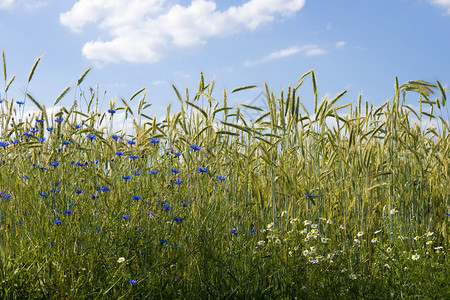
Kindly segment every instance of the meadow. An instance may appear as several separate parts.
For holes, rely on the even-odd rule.
[[[90,69],[85,72],[52,103],[59,110],[53,113],[26,90],[19,100],[7,94],[16,77],[8,77],[5,58],[3,53],[4,86],[0,99],[0,297],[10,299],[360,299],[450,299],[449,284],[450,152],[449,119],[445,86],[415,79],[400,85],[395,79],[392,99],[377,107],[359,98],[355,103],[339,104],[346,91],[331,99],[319,99],[314,70],[302,74],[297,85],[275,94],[265,85],[267,110],[246,104],[230,107],[226,95],[248,91],[255,86],[245,86],[224,92],[218,100],[214,93],[214,82],[206,82],[201,74],[198,90],[192,93],[174,88],[174,97],[180,101],[180,111],[172,113],[169,105],[166,116],[152,117],[152,109],[143,88],[127,99],[109,99],[109,109],[99,110],[102,99],[98,90],[84,90],[82,84]],[[127,131],[113,129],[120,112],[133,127]],[[56,106],[71,94],[74,100],[71,107]],[[27,82],[31,82],[39,63],[39,58],[31,69]],[[259,114],[253,121],[245,117],[244,110]],[[313,90],[312,95],[300,93],[306,84]],[[314,103],[313,112],[308,112],[303,103]],[[36,113],[24,114],[25,107],[33,107]],[[417,99],[413,106],[408,100]]]

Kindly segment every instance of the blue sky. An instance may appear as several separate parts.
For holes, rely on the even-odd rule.
[[[76,1],[36,0],[0,0],[0,48],[6,55],[8,78],[17,75],[7,97],[22,100],[29,72],[37,57],[43,57],[28,88],[35,99],[49,108],[66,86],[73,85],[86,68],[93,67],[81,86],[85,90],[98,87],[105,100],[101,108],[106,110],[113,98],[129,99],[132,94],[143,87],[147,87],[147,101],[153,104],[145,113],[152,116],[164,114],[168,102],[176,107],[178,102],[170,84],[183,91],[187,86],[193,95],[198,86],[200,72],[204,73],[206,81],[215,80],[215,96],[220,99],[224,88],[228,91],[230,102],[235,106],[239,103],[252,103],[262,90],[265,82],[275,94],[291,85],[296,85],[298,78],[311,68],[315,70],[320,99],[327,95],[333,97],[344,90],[349,90],[339,103],[356,102],[360,93],[370,102],[379,105],[392,97],[395,75],[401,83],[416,79],[433,82],[437,80],[448,87],[450,82],[450,0],[344,0],[340,1],[308,0],[234,0],[227,1],[145,0],[80,0]],[[310,110],[314,102],[308,80],[300,90],[301,100]],[[255,83],[259,88],[230,95],[234,88]],[[70,106],[75,96],[72,90],[60,104]],[[3,98],[3,75],[0,84]]]

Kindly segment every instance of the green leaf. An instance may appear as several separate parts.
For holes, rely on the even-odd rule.
[[[43,113],[44,111],[41,105],[28,93],[26,95],[39,109],[39,111],[40,109]]]
[[[130,102],[138,95],[147,88],[144,88],[146,87],[142,88],[133,94],[130,99]]]

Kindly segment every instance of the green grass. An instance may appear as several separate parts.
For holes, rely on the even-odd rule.
[[[112,99],[108,109],[116,109],[116,115],[99,109],[99,91],[93,91],[91,99],[84,99],[81,85],[89,69],[77,81],[73,106],[49,116],[45,106],[27,92],[25,103],[20,105],[6,93],[14,79],[8,79],[3,55],[5,88],[0,106],[1,131],[0,164],[0,297],[10,299],[102,299],[178,298],[195,299],[258,299],[449,298],[448,281],[450,274],[448,230],[449,226],[450,175],[449,170],[450,144],[446,89],[438,82],[410,81],[400,86],[396,81],[393,100],[376,107],[368,103],[336,105],[342,94],[331,100],[318,100],[314,71],[302,75],[298,85],[276,95],[266,87],[268,112],[244,104],[234,109],[228,105],[226,91],[220,100],[214,99],[213,82],[206,84],[202,74],[198,91],[189,99],[174,87],[175,95],[180,100],[181,110],[173,115],[168,108],[166,117],[160,121],[152,116],[143,88],[118,107]],[[312,81],[314,112],[309,114],[300,100],[301,85],[307,79]],[[112,125],[119,112],[133,123],[132,132],[113,132]],[[243,109],[259,111],[262,116],[253,121],[243,118]],[[406,97],[419,96],[419,110],[407,105]],[[24,116],[24,105],[36,106],[36,115]],[[67,87],[55,101],[55,105],[74,87]],[[35,72],[39,59],[32,68],[27,87]],[[231,91],[237,93],[255,86],[247,86]],[[138,100],[136,108],[128,103]],[[197,152],[191,145],[201,146]],[[434,126],[422,126],[426,121]]]

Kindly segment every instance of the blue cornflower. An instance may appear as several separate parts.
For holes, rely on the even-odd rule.
[[[44,119],[36,119],[34,120],[38,123],[40,123],[44,122]]]
[[[141,175],[141,172],[138,170],[132,170],[131,173],[132,175],[139,176]]]
[[[183,222],[183,219],[180,217],[176,217],[175,216],[174,221],[179,223]]]
[[[117,156],[121,156],[125,153],[122,151],[118,151],[114,154]]]
[[[446,213],[447,218],[449,215],[450,217],[450,213]]]
[[[30,130],[26,130],[28,131],[24,132],[24,135],[28,137],[34,136],[33,135],[33,134]]]
[[[100,196],[99,195],[91,194],[92,201],[93,200],[95,200],[99,198]]]
[[[133,140],[129,140],[127,143],[130,145],[134,145],[137,143]]]
[[[153,175],[154,175],[158,174],[158,171],[154,170],[150,170],[150,174]]]
[[[77,124],[73,126],[75,127],[73,128],[77,129],[81,129],[82,127],[82,125],[80,125]]]
[[[48,168],[38,166],[36,167],[38,168],[42,171],[48,170],[46,169]]]
[[[177,180],[173,182],[173,183],[177,185],[182,183],[184,181],[180,179],[177,179]]]
[[[106,192],[110,191],[110,188],[106,186],[103,186],[103,184],[100,188],[102,192]]]
[[[48,127],[47,130],[48,131],[50,132],[54,130],[54,127],[52,126],[50,127]]]
[[[174,242],[173,247],[178,248],[182,247],[181,246],[175,243]],[[175,280],[176,280],[176,279],[175,278]]]
[[[55,189],[51,189],[50,192],[53,193],[59,193],[60,191],[60,189],[56,188]]]
[[[172,207],[168,205],[164,205],[162,208],[163,210],[168,211],[172,210]]]
[[[53,185],[57,186],[61,183],[58,181],[57,181],[53,183],[55,184]]]
[[[43,142],[47,139],[44,137],[40,138],[37,138],[37,141],[42,142]]]
[[[53,223],[57,225],[61,224],[60,217],[58,217]]]
[[[177,174],[181,172],[181,170],[171,169],[171,172],[175,174]]]
[[[208,169],[207,168],[203,168],[199,167],[197,168],[199,172],[203,173],[207,173],[208,171]]]
[[[151,138],[150,141],[151,143],[156,144],[160,142],[159,139],[153,138]]]
[[[230,233],[235,235],[236,237],[238,234],[237,229],[233,228],[230,230]]]
[[[62,145],[63,143],[63,145],[67,145],[71,144],[71,141],[63,141]]]
[[[138,155],[130,155],[129,158],[132,159],[137,159],[138,157]]]
[[[56,118],[55,121],[56,123],[60,123],[65,119],[61,117],[62,118]]]
[[[6,141],[2,141],[1,143],[0,141],[0,147],[3,147],[4,148],[8,146],[9,144],[10,143]]]
[[[129,176],[123,176],[121,177],[125,180],[127,180],[131,179],[131,176],[127,175]]]
[[[48,247],[52,247],[53,246],[53,242],[52,240],[49,244],[48,242]]]
[[[225,181],[225,177],[223,176],[216,176],[216,179],[223,181]]]
[[[139,195],[134,195],[132,196],[133,200],[139,200],[141,197],[140,193]]]
[[[305,192],[305,195],[309,198],[313,198],[314,196],[314,194],[310,194],[307,192]]]
[[[25,101],[16,101],[16,103],[20,106],[25,104]]]
[[[57,161],[52,162],[54,163],[50,162],[49,161],[49,166],[51,166],[55,167],[59,166],[59,162]]]
[[[257,232],[257,229],[254,229],[249,232],[251,233],[253,233]]]
[[[87,138],[90,140],[92,140],[96,139],[96,135],[94,134],[87,134],[86,137]]]
[[[83,193],[83,190],[76,190],[76,192],[75,190],[76,194],[80,194]]]
[[[3,192],[0,192],[0,198],[3,199],[7,199],[11,197],[12,196],[8,194]]]
[[[194,144],[190,145],[190,148],[195,151],[199,151],[201,148],[201,147]]]
[[[180,152],[173,152],[172,154],[176,157],[178,157],[182,155]]]
[[[13,144],[15,144],[19,143],[19,140],[18,139],[16,139],[9,141]]]
[[[113,135],[112,134],[111,139],[116,140],[120,138],[121,137],[117,135]]]
[[[65,210],[64,213],[68,215],[72,214],[72,210]]]
[[[159,240],[161,244],[168,243],[168,240],[164,239],[159,239]]]
[[[133,285],[137,283],[137,280],[133,279],[130,279],[128,282]]]
[[[116,111],[115,109],[109,109],[108,112],[109,113],[112,115],[117,112]]]
[[[77,162],[76,164],[81,167],[85,166],[85,164],[78,161]]]
[[[36,127],[31,127],[30,130],[32,133],[35,133],[39,131],[40,130]]]
[[[23,175],[22,178],[27,180],[31,178],[27,175]]]
[[[126,219],[124,220],[130,219],[130,215],[122,215],[122,219]]]
[[[48,195],[46,192],[40,193],[42,192],[38,192],[41,197],[47,199]]]

